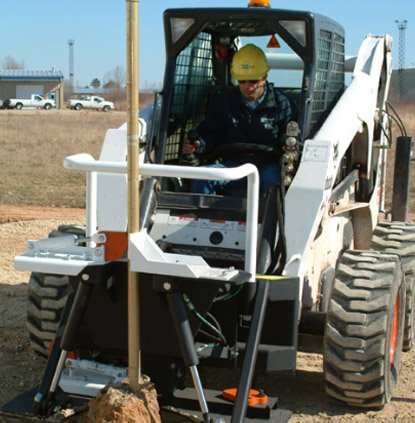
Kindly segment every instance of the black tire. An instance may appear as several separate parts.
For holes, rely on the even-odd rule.
[[[47,357],[50,344],[55,337],[63,309],[70,289],[69,284],[69,278],[64,275],[56,275],[31,272],[28,286],[27,309],[26,307],[27,317],[26,324],[31,345],[35,352],[42,357]],[[83,236],[85,233],[84,228],[67,225],[62,225],[56,230],[51,231],[48,237],[53,237],[64,236],[70,234],[74,234]]]
[[[17,103],[15,107],[17,110],[21,110],[23,107],[22,103]]]
[[[49,110],[50,110],[52,106],[50,103],[46,103],[48,104],[45,104],[44,109]]]
[[[373,233],[371,247],[372,249],[389,253],[399,254],[402,260],[405,277],[406,295],[405,322],[403,345],[403,351],[409,351],[414,347],[415,341],[415,247],[415,225],[404,222],[384,222],[378,224]]]
[[[62,312],[68,294],[69,284],[69,280],[67,276],[37,273],[33,272],[30,277],[28,289],[27,308],[27,320],[26,324],[31,345],[35,352],[44,357],[48,357],[48,350],[51,342],[55,337]]]
[[[82,109],[82,105],[78,103],[77,103],[74,108],[74,109],[78,111]]]
[[[108,112],[110,109],[110,107],[108,106],[104,106],[103,109],[104,112]]]
[[[331,397],[353,406],[377,409],[382,408],[390,399],[397,381],[402,347],[405,304],[405,287],[401,260],[398,255],[382,253],[374,251],[357,251],[347,250],[339,260],[329,302],[324,343],[324,374],[327,392]]]

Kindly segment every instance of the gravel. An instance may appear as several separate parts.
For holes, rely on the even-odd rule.
[[[15,256],[26,251],[26,240],[46,237],[49,231],[64,223],[81,224],[82,219],[68,221],[55,219],[23,221],[0,224],[0,382],[0,404],[4,404],[26,390],[36,385],[40,380],[46,362],[34,354],[31,350],[25,326],[25,305],[27,285],[30,273],[14,271],[13,262]],[[303,423],[320,422],[415,422],[415,351],[403,354],[399,380],[391,402],[381,411],[356,410],[334,402],[325,394],[322,370],[322,356],[318,354],[299,353],[297,371],[293,374],[257,374],[255,380],[256,387],[263,388],[269,396],[279,396],[281,408],[290,410],[294,413],[290,421]],[[217,371],[201,368],[201,373],[206,387],[217,385],[227,387],[233,386],[238,376],[236,371]]]

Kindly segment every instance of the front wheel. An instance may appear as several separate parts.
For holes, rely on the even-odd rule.
[[[110,109],[110,107],[108,106],[104,106],[103,110],[104,112],[108,112]]]
[[[382,253],[374,251],[359,251],[347,250],[339,260],[329,302],[324,343],[324,374],[327,393],[332,397],[353,406],[377,409],[382,408],[390,399],[397,381],[402,348],[405,308],[405,286],[401,260],[398,255]]]
[[[52,106],[50,106],[52,105],[48,103],[47,104],[46,103],[44,107],[46,110],[50,110]]]
[[[29,333],[30,342],[33,349],[40,356],[47,357],[50,344],[55,337],[56,333],[69,290],[69,277],[60,275],[52,275],[32,272],[30,276],[28,287],[27,308],[27,317],[26,326]]]
[[[70,288],[69,285],[69,277],[65,275],[46,274],[33,272],[30,276],[28,287],[27,306],[27,316],[26,325],[29,335],[31,346],[36,353],[43,357],[47,357],[50,344],[55,337]],[[68,225],[61,225],[58,229],[50,232],[49,237],[59,237],[71,234],[82,236],[86,235],[83,227]]]

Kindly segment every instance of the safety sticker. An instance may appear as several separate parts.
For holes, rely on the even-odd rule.
[[[225,230],[233,230],[234,224],[233,222],[228,222],[224,220],[205,219],[201,219],[200,226],[202,228],[208,229]]]
[[[275,35],[272,35],[272,36],[267,45],[267,48],[280,48],[281,46],[277,39]]]
[[[185,217],[173,216],[169,216],[168,220],[168,224],[171,225],[185,226],[196,227],[198,226],[198,218]]]
[[[242,232],[246,232],[246,222],[238,222],[237,231]]]

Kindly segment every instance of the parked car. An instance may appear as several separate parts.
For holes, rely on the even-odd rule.
[[[93,109],[102,110],[106,112],[110,110],[114,110],[114,102],[106,101],[104,98],[96,96],[85,96],[78,99],[73,99],[68,101],[67,107],[71,109],[80,110],[83,108],[89,109]]]
[[[43,108],[47,110],[52,109],[50,108],[56,107],[55,101],[52,99],[46,99],[40,95],[36,94],[32,94],[29,99],[12,99],[6,100],[7,104],[5,108],[11,109],[15,108],[15,109],[19,110],[25,107]]]

